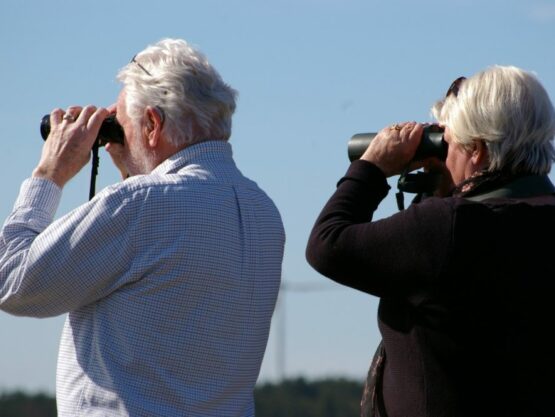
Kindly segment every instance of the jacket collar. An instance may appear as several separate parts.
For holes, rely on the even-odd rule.
[[[547,175],[532,175],[519,177],[512,181],[505,184],[499,188],[479,194],[467,197],[463,196],[465,198],[474,201],[482,201],[491,198],[524,198],[542,195],[555,194],[555,187]]]

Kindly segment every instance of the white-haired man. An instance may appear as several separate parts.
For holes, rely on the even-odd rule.
[[[0,243],[0,309],[15,315],[46,317],[69,313],[62,335],[57,374],[57,399],[59,416],[250,416],[254,414],[253,391],[267,342],[271,318],[279,288],[285,235],[279,212],[269,197],[252,181],[243,176],[233,161],[229,139],[236,95],[201,53],[182,40],[165,39],[139,53],[118,75],[123,87],[116,104],[108,109],[91,106],[54,110],[51,114],[51,132],[43,148],[42,156],[30,179],[24,182],[14,208],[2,229]],[[92,200],[53,222],[63,186],[86,164],[103,120],[114,112],[125,133],[124,144],[110,143],[105,146],[126,180],[101,191]]]

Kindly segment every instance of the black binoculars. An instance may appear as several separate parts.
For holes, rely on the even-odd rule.
[[[116,119],[115,115],[110,115],[103,121],[97,137],[96,145],[100,147],[106,145],[106,143],[111,142],[123,144],[124,142],[124,133],[123,129]],[[43,140],[47,139],[51,129],[50,122],[50,113],[42,117],[40,126],[40,130]]]
[[[431,124],[424,127],[421,141],[412,160],[421,160],[430,157],[435,157],[441,160],[445,160],[447,153],[447,143],[443,139],[444,128],[436,124]],[[360,133],[352,136],[348,143],[348,157],[351,162],[360,158],[367,148],[371,141],[378,133]]]

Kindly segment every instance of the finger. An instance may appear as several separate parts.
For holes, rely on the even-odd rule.
[[[124,150],[124,146],[118,143],[110,142],[105,145],[105,149],[109,154],[113,162],[116,167],[120,172],[122,179],[128,178],[129,176],[127,169],[123,161]]]
[[[96,138],[103,122],[109,115],[108,109],[102,108],[97,108],[92,106],[86,109],[87,125],[86,123],[87,130],[95,133],[92,138],[91,145],[93,145]]]
[[[71,106],[66,109],[66,110],[63,116],[62,117],[62,121],[64,121],[67,123],[74,123],[80,113],[82,107],[78,106]]]
[[[107,109],[102,107],[98,108],[90,106],[92,107],[87,110],[87,114],[88,118],[87,127],[89,129],[99,129],[103,122],[110,114]]]
[[[57,108],[53,110],[50,115],[50,119],[51,125],[56,125],[61,123],[64,112],[62,109],[58,108]]]
[[[110,105],[107,107],[107,111],[108,110],[110,114],[114,114],[116,113],[117,105],[118,104],[114,103]]]
[[[71,106],[67,108],[65,114],[69,114],[70,115],[75,119],[76,119],[82,110],[82,107],[80,106]]]
[[[390,130],[397,131],[401,131],[403,126],[403,124],[401,123],[395,123],[389,127]]]
[[[89,105],[87,106],[86,106],[80,111],[78,119],[79,121],[80,122],[86,125],[88,125],[88,123],[92,115],[93,115],[97,108],[95,106]]]
[[[122,144],[114,142],[108,142],[105,146],[105,150],[109,153],[113,155],[118,155],[122,153],[124,148]]]
[[[414,140],[415,141],[422,136],[423,130],[423,125],[419,123],[414,123],[409,134],[409,140],[412,141]]]
[[[406,122],[401,125],[401,133],[406,134],[407,134],[411,131],[414,126],[415,125],[411,122]]]
[[[124,146],[118,143],[113,142],[109,142],[105,145],[105,149],[108,154],[109,154],[116,165],[119,166],[123,157],[124,150]]]

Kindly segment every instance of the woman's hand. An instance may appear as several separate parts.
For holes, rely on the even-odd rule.
[[[414,163],[412,160],[419,144],[423,133],[423,125],[415,122],[405,122],[384,128],[373,139],[360,159],[368,161],[372,163],[382,170],[384,174],[388,177],[400,174],[408,169],[411,170],[421,167],[423,163]]]

